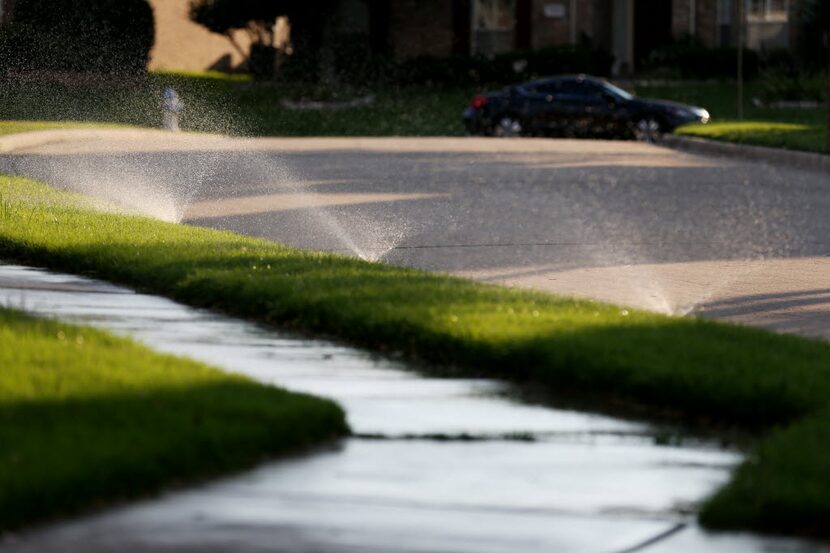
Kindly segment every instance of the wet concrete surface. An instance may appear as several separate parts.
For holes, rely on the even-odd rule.
[[[3,553],[100,552],[471,552],[619,552],[623,551],[828,553],[830,546],[795,540],[740,534],[709,534],[693,522],[694,505],[723,483],[742,455],[690,437],[665,444],[663,437],[674,429],[600,415],[519,402],[512,386],[490,380],[433,378],[418,374],[394,361],[324,341],[301,339],[92,280],[0,264],[0,304],[103,328],[135,337],[158,350],[186,355],[284,387],[331,397],[344,406],[356,437],[309,455],[268,463],[250,472],[188,490],[172,492],[130,505],[4,538],[0,543]]]
[[[493,282],[599,299],[663,312],[692,313],[789,332],[830,339],[830,224],[827,174],[771,165],[690,155],[650,145],[618,141],[461,139],[457,138],[382,138],[236,139],[134,130],[38,132],[0,140],[0,170],[29,175],[115,202],[157,217],[241,232],[304,247],[329,250]]]

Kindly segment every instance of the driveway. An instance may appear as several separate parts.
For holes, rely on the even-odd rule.
[[[828,175],[783,167],[690,155],[646,144],[615,141],[451,138],[379,138],[239,139],[149,131],[111,130],[107,131],[55,131],[0,138],[0,170],[32,176],[168,220],[237,231],[302,247],[331,250],[387,262],[462,275],[483,281],[598,299],[670,313],[690,313],[830,339],[830,192]]]

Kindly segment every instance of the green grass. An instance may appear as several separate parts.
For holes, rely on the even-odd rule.
[[[761,96],[762,82],[756,81],[747,84],[744,103],[744,121],[737,120],[736,84],[728,82],[695,84],[686,86],[641,86],[635,91],[640,95],[677,101],[707,108],[713,119],[708,125],[692,125],[681,127],[675,134],[765,146],[816,152],[826,152],[827,131],[826,126],[826,109],[797,109],[793,108],[783,109],[754,106],[752,98]]]
[[[0,120],[25,121],[95,121],[157,128],[161,122],[161,97],[165,86],[175,87],[185,104],[180,123],[185,130],[255,136],[282,135],[286,136],[431,135],[464,135],[460,113],[476,90],[466,88],[436,89],[419,87],[372,90],[341,87],[335,90],[317,90],[309,87],[282,83],[275,85],[253,83],[244,77],[207,72],[193,73],[166,73],[149,73],[135,79],[67,84],[56,82],[26,83],[4,82],[0,90]],[[318,99],[346,100],[369,93],[375,94],[375,103],[367,107],[338,110],[294,110],[283,107],[282,100]]]
[[[158,354],[133,342],[96,330],[33,317],[0,307],[0,469],[0,531],[122,499],[141,496],[168,486],[246,467],[268,456],[295,451],[347,433],[343,412],[331,402],[270,387],[181,358]]]
[[[27,121],[0,121],[0,136],[10,134],[55,129],[97,128],[101,127],[103,123],[97,122],[67,121],[39,121],[29,120]],[[110,124],[104,124],[109,127],[117,127],[126,125]]]
[[[160,98],[165,87],[173,86],[187,105],[180,121],[185,130],[255,136],[461,136],[464,132],[460,113],[475,93],[501,87],[495,86],[427,87],[319,88],[288,83],[266,84],[252,82],[247,76],[209,72],[156,72],[134,79],[65,84],[55,82],[23,83],[5,82],[0,93],[0,120],[27,121],[91,121],[152,127],[161,125]],[[823,148],[825,109],[776,109],[755,107],[751,99],[762,94],[762,82],[747,83],[744,110],[747,121],[807,125],[804,132],[782,133],[773,128],[767,137],[761,128],[739,135],[747,141],[816,151]],[[737,116],[734,82],[684,84],[680,86],[639,86],[633,91],[642,96],[668,99],[701,106],[710,111],[714,123],[733,121]],[[375,103],[367,107],[338,110],[292,110],[283,106],[282,100],[317,99],[346,100],[369,93],[375,95]]]
[[[823,153],[826,152],[826,128],[820,125],[814,125],[760,121],[730,121],[726,122],[715,122],[704,125],[700,124],[684,126],[676,130],[675,135],[688,136],[746,144]]]
[[[296,250],[270,242],[213,230],[167,224],[143,218],[87,211],[82,200],[21,178],[0,178],[0,194],[9,205],[0,224],[0,256],[56,269],[92,275],[266,323],[331,336],[383,352],[394,352],[463,373],[535,382],[561,395],[592,400],[599,405],[637,406],[650,412],[750,429],[772,431],[760,447],[758,461],[739,470],[734,481],[703,508],[703,520],[714,527],[743,527],[790,532],[812,530],[829,535],[830,494],[813,494],[810,489],[827,490],[830,485],[830,461],[824,434],[830,402],[830,345],[823,342],[690,318],[676,318],[528,291],[515,290],[328,254]],[[811,470],[800,470],[785,463],[788,455],[798,456]],[[760,473],[770,486],[753,485]]]

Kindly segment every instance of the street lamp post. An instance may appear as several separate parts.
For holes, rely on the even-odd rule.
[[[825,31],[824,36],[824,44],[827,50],[828,58],[826,91],[827,123],[826,150],[829,155],[830,153],[830,17],[825,17],[828,27]],[[824,8],[830,11],[830,6]]]
[[[743,68],[744,56],[744,21],[745,17],[744,12],[744,4],[745,0],[738,0],[737,3],[737,116],[739,120],[743,120],[744,72]]]

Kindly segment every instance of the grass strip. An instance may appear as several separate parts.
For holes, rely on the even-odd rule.
[[[155,128],[162,124],[161,100],[164,89],[173,86],[185,104],[179,118],[183,130],[251,136],[407,136],[464,135],[461,113],[476,90],[470,87],[380,87],[376,90],[347,87],[324,89],[305,84],[282,83],[278,85],[249,82],[243,77],[210,73],[156,72],[122,82],[95,81],[66,83],[53,81],[31,82],[5,81],[0,91],[0,120],[19,121],[54,121],[59,124],[65,121],[99,121]],[[371,95],[373,99],[370,105],[345,109],[292,109],[284,101],[322,100],[342,102]]]
[[[93,212],[81,197],[55,191],[39,183],[21,178],[0,177],[3,213],[0,217],[0,256],[32,264],[96,276],[176,298],[181,301],[272,324],[333,336],[380,351],[397,352],[472,374],[539,383],[557,392],[609,402],[635,402],[651,410],[757,429],[781,428],[764,441],[757,459],[736,474],[736,479],[703,508],[702,520],[712,526],[830,534],[830,494],[818,495],[813,503],[803,503],[799,492],[775,495],[793,479],[800,483],[794,490],[830,487],[830,460],[820,431],[803,433],[804,444],[794,451],[787,435],[803,423],[820,430],[827,427],[826,411],[830,402],[830,345],[823,342],[692,318],[675,318],[593,302],[506,288],[323,253],[303,251],[233,233],[169,224],[139,217]],[[775,460],[796,454],[809,459],[813,470],[797,471]],[[756,469],[781,486],[777,488],[752,486]],[[754,512],[740,511],[742,503],[758,506]],[[789,511],[801,513],[797,521],[784,515]]]
[[[127,125],[97,122],[69,121],[25,120],[19,121],[0,121],[0,135],[4,135],[35,131],[58,129],[76,129],[110,127],[126,127]]]
[[[331,402],[270,387],[181,358],[159,354],[131,341],[97,330],[32,317],[14,310],[0,307],[0,421],[0,531],[126,498],[142,496],[170,485],[244,468],[270,455],[285,454],[347,433],[343,412]]]
[[[822,153],[825,153],[826,129],[823,125],[811,124],[784,123],[767,121],[723,121],[703,125],[699,124],[687,125],[676,130],[675,134],[683,136],[690,136],[737,143]]]
[[[185,107],[179,122],[185,130],[252,136],[456,136],[465,134],[460,115],[475,93],[504,88],[500,85],[416,86],[402,87],[386,85],[329,87],[287,82],[257,83],[242,75],[229,75],[216,72],[150,72],[131,79],[96,79],[67,82],[45,79],[33,82],[23,79],[5,82],[0,90],[0,120],[69,122],[100,121],[157,128],[161,123],[161,98],[165,87],[173,87],[183,100]],[[638,84],[633,91],[642,96],[677,101],[707,108],[715,122],[737,119],[735,82],[679,82],[674,85]],[[755,106],[750,99],[762,95],[764,82],[757,80],[746,83],[744,112],[749,120],[801,124],[820,130],[820,122],[826,121],[825,109],[777,109]],[[374,98],[370,105],[346,109],[292,109],[284,101],[321,100],[339,103],[368,95]],[[814,138],[793,139],[792,147],[816,151]]]

